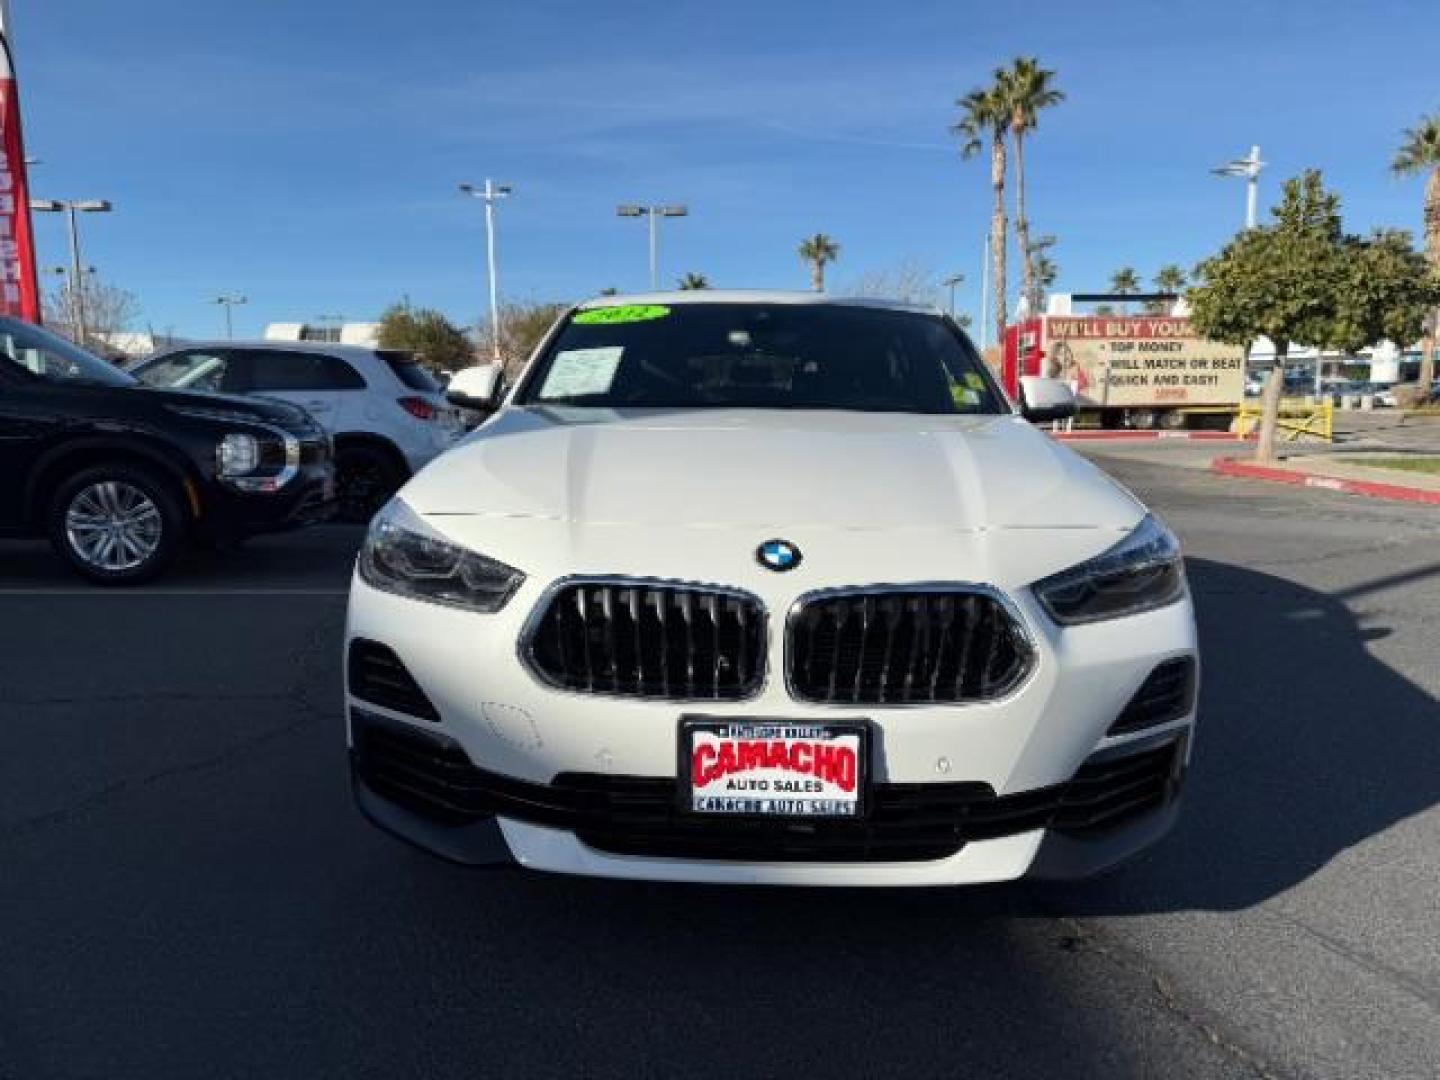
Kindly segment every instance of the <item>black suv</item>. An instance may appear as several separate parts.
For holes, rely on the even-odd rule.
[[[132,584],[155,577],[191,540],[215,544],[312,523],[330,516],[334,508],[334,471],[330,439],[302,409],[278,401],[148,389],[118,368],[31,324],[0,317],[0,536],[47,535],[56,551],[84,576],[105,584]]]

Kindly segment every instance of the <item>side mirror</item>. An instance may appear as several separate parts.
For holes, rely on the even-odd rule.
[[[1023,376],[1020,381],[1020,401],[1022,417],[1034,423],[1067,419],[1074,416],[1077,410],[1075,395],[1068,383],[1058,379],[1035,376]]]
[[[498,364],[486,364],[465,368],[453,375],[446,388],[446,398],[452,404],[464,409],[485,412],[498,408],[503,371]]]

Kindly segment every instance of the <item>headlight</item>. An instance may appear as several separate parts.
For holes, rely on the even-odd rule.
[[[1179,544],[1173,534],[1153,516],[1147,516],[1123,541],[1097,557],[1035,583],[1032,590],[1053,619],[1063,625],[1090,623],[1153,610],[1180,600],[1186,594],[1186,582]]]
[[[442,537],[401,501],[396,498],[373,519],[357,564],[362,580],[374,588],[413,599],[490,614],[501,609],[524,581],[524,574],[503,563],[469,551]]]
[[[217,473],[220,477],[231,478],[251,473],[260,466],[260,449],[259,442],[253,435],[241,433],[232,433],[224,435],[217,445],[216,454]]]

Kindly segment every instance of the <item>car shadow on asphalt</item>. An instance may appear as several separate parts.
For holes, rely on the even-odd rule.
[[[1113,876],[1055,891],[1076,912],[1100,914],[1185,910],[1238,910],[1256,905],[1307,880],[1345,851],[1440,803],[1440,715],[1435,697],[1375,657],[1366,645],[1393,632],[1383,620],[1360,621],[1342,600],[1364,594],[1364,586],[1326,595],[1285,579],[1223,563],[1193,559],[1188,564],[1200,630],[1203,672],[1198,731],[1182,819],[1162,845]]]

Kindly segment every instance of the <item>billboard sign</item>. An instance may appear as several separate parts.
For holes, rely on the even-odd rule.
[[[1046,319],[1044,374],[1072,383],[1082,408],[1164,406],[1234,405],[1243,397],[1245,370],[1244,348],[1206,340],[1195,335],[1187,318],[1161,315],[1119,316],[1053,317]]]

